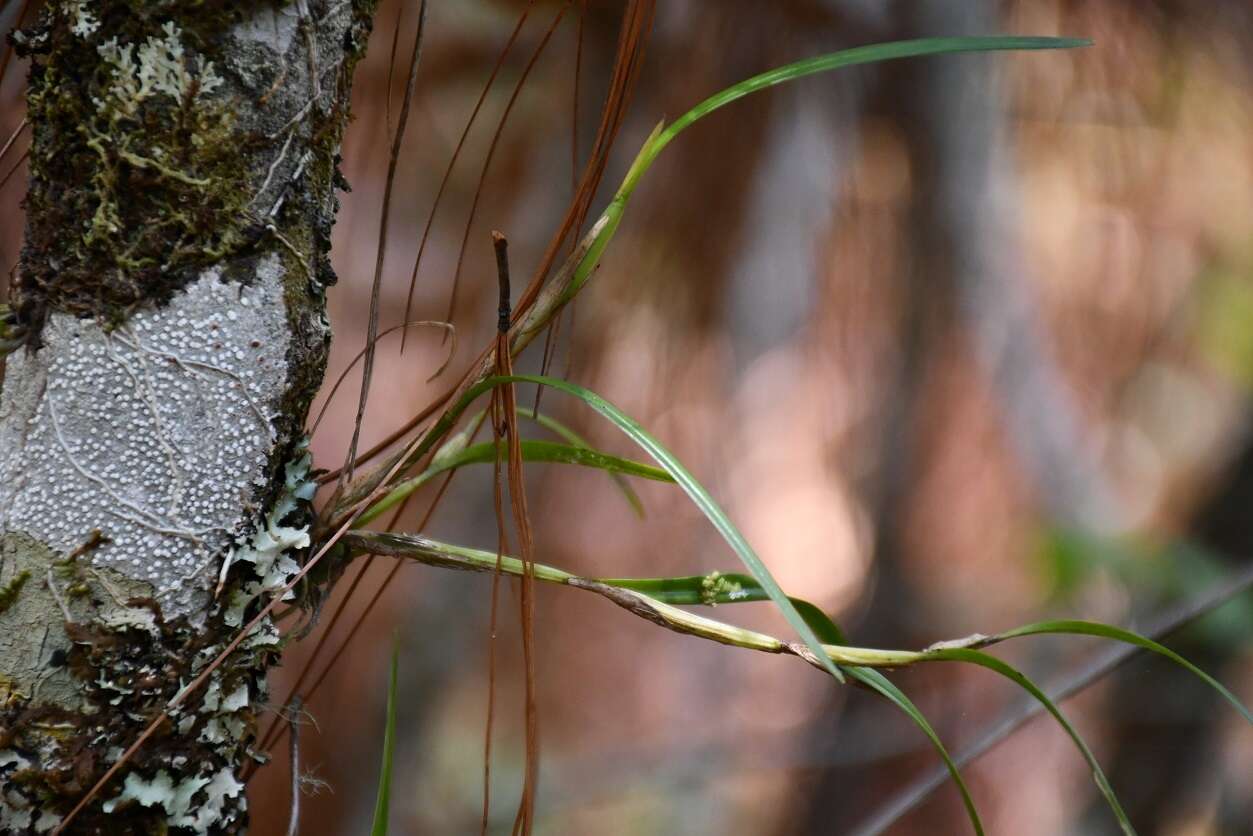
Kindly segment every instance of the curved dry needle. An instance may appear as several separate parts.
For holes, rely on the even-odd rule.
[[[568,8],[573,0],[566,0],[555,16],[537,48],[526,65],[506,105],[505,110],[489,145],[472,200],[457,259],[445,319],[451,321],[455,310],[461,276],[466,252],[474,221],[489,171],[506,123],[529,76]]]
[[[417,71],[420,61],[426,19],[427,1],[423,0],[419,12],[419,19],[410,60],[407,84],[389,158],[380,218],[375,268],[372,282],[364,366],[357,412],[352,436],[340,479],[340,488],[352,475],[355,467],[357,450],[371,383],[377,338],[382,276],[386,253],[388,225],[396,170],[416,83]]]
[[[419,320],[390,327],[379,333],[378,340],[400,330],[420,326],[444,328],[450,336],[449,347],[443,363],[425,382],[430,383],[443,373],[455,355],[457,346],[456,329],[451,323],[432,320]],[[366,354],[364,347],[340,374],[321,407],[316,419],[309,430],[310,437],[316,432],[338,390],[354,367]]]
[[[625,11],[608,91],[601,109],[600,120],[590,156],[584,167],[577,194],[570,202],[562,221],[514,306],[515,314],[524,317],[535,303],[564,242],[586,213],[603,177],[609,154],[619,132],[640,73],[646,40],[655,11],[655,0],[632,0]],[[490,357],[494,347],[494,340],[478,356],[458,382],[435,398],[407,421],[358,457],[357,464],[374,458],[395,444],[449,404],[457,394],[473,383],[472,378]],[[320,485],[337,480],[343,469],[337,469],[317,479]],[[571,266],[577,265],[579,259],[573,259]]]
[[[23,117],[8,139],[0,149],[0,161],[4,158],[18,137],[28,126],[28,121],[26,117]]]
[[[419,267],[428,241],[432,226],[453,170],[459,158],[471,129],[502,67],[534,5],[535,0],[529,0],[500,53],[459,138],[436,192],[431,209],[421,236],[410,278],[405,307],[404,319],[408,319],[411,312],[413,296],[416,286]],[[401,353],[403,354],[406,344],[406,334],[402,334]]]
[[[0,190],[4,187],[12,176],[29,157],[29,148],[27,148],[8,171],[0,180]]]

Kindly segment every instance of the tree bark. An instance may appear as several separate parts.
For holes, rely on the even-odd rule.
[[[245,618],[298,569],[312,517],[303,428],[307,408],[322,379],[329,339],[323,292],[335,280],[327,256],[352,67],[364,51],[375,0],[301,0],[240,5],[222,0],[56,0],[13,44],[31,59],[27,110],[33,133],[24,249],[4,337],[24,344],[8,357],[0,400],[0,833],[49,833],[146,725],[229,641]],[[266,697],[265,672],[277,659],[281,641],[273,624],[265,624],[190,698],[67,830],[76,833],[243,833],[248,819],[238,769],[249,754],[256,713]]]

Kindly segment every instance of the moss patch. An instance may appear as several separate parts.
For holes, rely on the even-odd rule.
[[[17,574],[14,578],[0,589],[0,614],[2,614],[10,608],[17,599],[20,594],[22,589],[30,578],[30,574],[29,570],[23,570]]]
[[[268,142],[241,126],[235,116],[237,88],[224,79],[220,56],[227,30],[241,20],[243,4],[65,0],[49,5],[37,26],[14,37],[19,50],[32,56],[27,109],[34,129],[27,210],[28,224],[16,310],[19,321],[37,336],[49,309],[120,322],[131,308],[144,301],[162,302],[200,269],[255,245],[262,234],[246,213],[254,154]]]

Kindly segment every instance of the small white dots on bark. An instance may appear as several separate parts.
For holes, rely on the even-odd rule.
[[[32,356],[20,351],[10,356],[0,403],[0,530],[22,531],[62,552],[75,548],[96,527],[111,539],[85,558],[152,585],[167,618],[204,609],[214,573],[205,570],[252,523],[244,508],[267,479],[267,467],[275,442],[272,424],[286,384],[288,333],[278,257],[262,259],[252,282],[245,285],[223,283],[217,269],[205,272],[162,309],[138,311],[125,325],[109,333],[96,322],[54,313],[44,330],[44,346]]]

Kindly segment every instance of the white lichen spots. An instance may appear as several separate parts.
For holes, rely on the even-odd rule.
[[[263,593],[276,591],[285,587],[302,567],[286,553],[308,547],[310,540],[307,524],[299,528],[283,525],[283,521],[303,503],[310,501],[316,490],[316,482],[308,477],[312,458],[302,444],[300,456],[286,465],[284,491],[251,536],[237,541],[238,547],[224,559],[219,575],[218,588],[222,587],[231,566],[239,562],[251,563],[253,577],[232,595],[224,617],[228,625],[241,626],[247,605]],[[290,590],[285,597],[292,597]]]
[[[210,776],[189,776],[176,783],[167,770],[160,770],[151,780],[132,772],[127,776],[122,792],[116,797],[105,802],[102,809],[109,814],[124,802],[132,801],[146,807],[161,807],[166,811],[169,826],[191,828],[197,833],[208,833],[233,820],[236,814],[224,817],[225,799],[238,797],[244,785],[235,779],[229,768],[224,768]]]
[[[262,260],[248,284],[222,282],[218,269],[208,270],[161,309],[137,311],[123,328],[108,333],[97,322],[54,313],[43,331],[44,346],[35,354],[11,354],[0,399],[0,531],[21,531],[63,553],[77,547],[92,529],[100,528],[109,540],[79,560],[151,584],[167,619],[204,610],[214,577],[207,570],[256,516],[250,509],[256,491],[267,482],[267,466],[275,441],[272,424],[286,387],[288,331],[281,281],[283,267],[276,255]],[[120,619],[144,620],[139,614],[120,614]]]
[[[163,37],[150,37],[141,44],[121,43],[114,37],[98,45],[97,52],[112,69],[113,73],[106,100],[96,100],[98,110],[112,109],[128,115],[134,115],[142,103],[156,95],[167,95],[180,103],[212,92],[224,83],[211,61],[199,59],[196,72],[189,68],[190,61],[181,39],[181,30],[172,20],[162,26]]]

